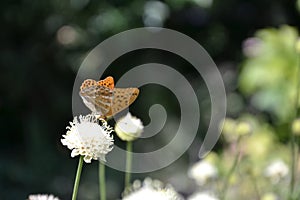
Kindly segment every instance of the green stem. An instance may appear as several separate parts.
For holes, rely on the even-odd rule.
[[[72,199],[72,200],[76,200],[77,196],[78,190],[80,179],[82,169],[83,163],[83,156],[80,156],[78,165],[77,170],[75,181],[73,190]]]
[[[298,54],[297,61],[298,65],[297,69],[297,73],[296,73],[297,75],[296,79],[297,83],[296,86],[296,95],[295,110],[295,120],[298,117],[300,113],[300,109],[298,109],[299,99],[300,82],[299,77],[300,79],[300,54]]]
[[[290,198],[293,198],[294,194],[295,183],[296,181],[295,179],[297,175],[296,172],[298,156],[297,153],[297,145],[295,141],[296,138],[295,137],[294,133],[291,133],[291,138],[290,136],[291,144],[291,172],[290,191]],[[295,110],[294,119],[296,120],[299,115],[299,111],[298,106],[299,98],[300,82],[299,77],[300,79],[300,58],[298,54],[297,56],[297,60],[298,64],[297,71],[296,76],[297,74],[296,81],[297,81],[296,88],[295,108]]]
[[[295,181],[295,167],[296,161],[295,163],[296,158],[295,153],[295,146],[296,146],[295,142],[295,138],[293,133],[292,132],[291,141],[291,160],[292,158],[291,163],[291,174],[290,191],[290,197],[292,198],[294,193]]]
[[[220,198],[221,200],[225,200],[226,198],[226,196],[229,184],[230,179],[237,166],[240,156],[240,152],[241,151],[237,150],[237,153],[236,153],[234,161],[230,169],[225,177],[224,181],[223,182],[223,186],[221,190]],[[240,136],[237,141],[237,147],[238,147],[240,139]]]
[[[290,192],[290,200],[299,199],[294,196],[296,196],[295,191],[296,179],[297,175],[296,171],[297,171],[298,162],[299,148],[295,140],[296,139],[293,133],[292,132],[291,151],[292,160],[291,163],[291,175]]]
[[[99,188],[100,196],[100,200],[106,200],[106,188],[105,173],[105,164],[100,161],[99,162]]]
[[[130,141],[127,142],[126,151],[127,151],[126,154],[126,166],[125,183],[125,189],[129,187],[130,185],[131,174],[132,160],[132,142]]]
[[[254,175],[250,177],[252,181],[254,188],[254,189],[256,193],[257,199],[261,199],[260,191],[257,183],[256,177]]]

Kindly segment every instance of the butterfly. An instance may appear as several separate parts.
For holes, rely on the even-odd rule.
[[[81,85],[79,94],[83,100],[84,104],[95,114],[100,115],[101,118],[109,118],[123,110],[133,103],[136,99],[139,93],[139,88],[114,88],[114,81],[113,77],[109,76],[103,80],[97,81],[90,79],[85,80]]]

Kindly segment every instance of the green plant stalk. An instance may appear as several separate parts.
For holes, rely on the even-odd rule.
[[[300,193],[298,198],[295,196],[298,196],[297,192],[295,195],[295,190],[296,182],[297,172],[296,174],[298,164],[299,154],[299,147],[295,141],[296,139],[294,134],[292,132],[291,141],[291,155],[292,159],[291,164],[291,178],[290,189],[289,200],[298,200],[300,197]]]
[[[106,188],[105,173],[105,164],[100,161],[99,162],[99,186],[100,200],[106,200]]]
[[[297,185],[296,188],[295,192],[296,190],[295,194],[294,194],[296,198],[294,199],[300,199],[300,185]],[[299,147],[298,149],[298,154],[299,152]]]
[[[296,179],[295,179],[297,175],[296,172],[297,165],[298,161],[298,149],[297,145],[295,141],[295,136],[291,131],[291,138],[290,136],[291,144],[291,174],[290,189],[290,193],[289,195],[292,200],[293,198]],[[298,68],[297,66],[297,71],[296,76],[297,74],[296,82],[297,80],[296,89],[295,110],[294,120],[295,118],[296,120],[299,115],[299,111],[298,106],[299,98],[300,82],[299,77],[300,79],[300,56],[298,52],[297,58]]]
[[[223,182],[223,186],[221,190],[220,196],[220,200],[225,200],[226,198],[226,196],[229,184],[229,181],[232,175],[236,168],[240,157],[240,153],[239,149],[238,149],[236,154],[235,157],[234,161],[230,169],[225,177],[224,181]],[[237,141],[237,148],[239,145],[239,144],[241,137],[239,137]]]
[[[125,189],[129,187],[130,185],[132,163],[132,141],[128,141],[126,147],[126,152],[127,150],[126,157],[126,166],[125,183]]]
[[[255,193],[256,191],[257,199],[261,199],[260,191],[257,183],[256,177],[254,175],[250,177],[254,187]]]
[[[78,191],[79,184],[80,180],[81,174],[83,163],[83,156],[80,156],[78,165],[77,169],[76,176],[73,189],[72,200],[76,200]]]
[[[292,198],[294,193],[295,181],[295,170],[296,158],[295,145],[296,147],[295,141],[295,137],[293,133],[292,132],[291,141],[291,174],[290,191],[290,198]]]

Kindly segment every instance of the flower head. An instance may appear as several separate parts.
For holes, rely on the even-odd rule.
[[[225,137],[228,142],[232,142],[237,141],[239,137],[249,135],[252,133],[252,128],[251,123],[240,119],[236,120],[230,118],[226,118],[221,125],[223,125],[222,129],[222,133],[223,133]]]
[[[287,165],[281,160],[276,160],[269,164],[265,170],[265,176],[271,179],[271,181],[275,184],[279,182],[279,181],[287,176],[289,172],[289,169]]]
[[[140,119],[137,118],[133,116],[128,112],[126,116],[117,121],[115,128],[115,131],[119,137],[121,139],[125,141],[132,141],[136,139],[141,136],[141,134],[143,131],[144,127]]]
[[[112,132],[112,128],[108,126],[106,121],[101,119],[102,125],[97,124],[97,117],[93,115],[81,116],[80,114],[79,119],[76,117],[74,117],[73,122],[70,122],[70,126],[67,127],[67,131],[66,135],[63,135],[63,139],[61,139],[62,144],[66,146],[71,150],[72,150],[71,157],[74,157],[78,155],[84,156],[84,160],[86,163],[90,163],[92,159],[96,160],[101,159],[99,160],[105,161],[105,155],[112,150],[113,146],[113,137],[109,134]]]
[[[243,43],[243,51],[244,55],[246,55],[248,57],[254,57],[258,56],[261,52],[262,48],[262,42],[259,38],[253,37],[251,38],[247,38]]]
[[[279,200],[279,198],[273,193],[265,193],[267,194],[263,194],[261,198],[261,200]]]
[[[218,172],[216,167],[209,162],[204,160],[201,160],[193,165],[188,172],[188,176],[196,181],[197,184],[201,186],[216,178],[218,176]]]
[[[187,199],[190,200],[218,200],[218,199],[209,193],[207,192],[200,192],[193,194]]]
[[[35,194],[33,195],[29,195],[28,200],[59,200],[59,198],[57,197],[52,196],[54,195],[39,194]]]
[[[158,180],[153,180],[149,178],[146,178],[142,184],[139,180],[134,181],[130,192],[124,196],[122,200],[141,200],[139,199],[148,200],[154,200],[152,199],[159,200],[182,200],[183,198],[170,186],[168,186],[164,187],[162,182]]]
[[[296,46],[296,50],[299,55],[300,51],[300,38],[298,38],[295,46]]]
[[[292,133],[296,135],[300,135],[300,118],[298,118],[294,120],[292,124]]]

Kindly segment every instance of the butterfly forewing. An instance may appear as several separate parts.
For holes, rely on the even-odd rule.
[[[80,91],[84,90],[92,86],[96,86],[97,84],[97,82],[96,81],[91,79],[86,79],[88,80],[85,80],[82,84],[80,88]]]
[[[80,95],[82,98],[85,104],[93,113],[101,115],[106,115],[110,110],[112,102],[113,96],[113,91],[110,89],[106,87],[97,85],[93,85],[89,87],[87,87],[85,88],[80,91]]]
[[[114,81],[113,77],[110,76],[108,77],[103,80],[98,81],[97,84],[101,86],[108,87],[106,88],[114,89]]]

